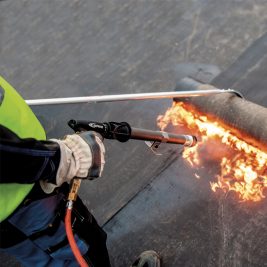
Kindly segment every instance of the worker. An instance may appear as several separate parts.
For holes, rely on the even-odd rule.
[[[0,198],[0,250],[14,256],[25,266],[78,266],[68,243],[65,231],[64,221],[66,198],[71,180],[75,177],[83,179],[100,177],[105,163],[105,149],[100,136],[93,132],[86,132],[81,135],[77,134],[68,135],[62,140],[56,139],[46,140],[45,131],[34,114],[14,88],[0,76]],[[97,223],[80,198],[78,197],[73,210],[74,217],[72,225],[78,247],[89,266],[100,267],[110,267],[110,262],[106,245],[106,234]],[[159,267],[159,256],[153,251],[146,251],[134,262],[133,267],[150,266]]]

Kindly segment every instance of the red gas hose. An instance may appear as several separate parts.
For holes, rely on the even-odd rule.
[[[73,203],[70,199],[67,204],[65,219],[65,227],[68,240],[72,251],[77,261],[81,267],[89,267],[82,255],[77,245],[73,234],[71,220],[71,216]]]

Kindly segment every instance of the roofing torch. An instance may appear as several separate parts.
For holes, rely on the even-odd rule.
[[[178,144],[191,147],[195,145],[197,141],[196,137],[191,135],[181,135],[160,131],[154,131],[150,130],[131,127],[127,122],[106,122],[102,123],[91,121],[83,121],[69,120],[68,125],[76,132],[92,131],[96,132],[106,139],[114,139],[120,142],[126,142],[130,139],[140,140],[144,140],[154,153],[161,143],[165,143]],[[73,206],[73,202],[76,200],[79,188],[81,183],[81,179],[75,178],[72,182],[68,197],[67,207],[65,219],[65,224],[67,236],[72,250],[79,265],[83,267],[87,267],[88,265],[82,256],[79,250],[77,245],[72,231],[71,222],[71,213]]]
[[[120,142],[126,142],[130,139],[141,140],[146,141],[146,143],[151,149],[154,153],[158,155],[156,151],[161,143],[165,143],[176,144],[182,145],[190,147],[194,146],[197,142],[197,137],[190,135],[180,135],[172,133],[161,131],[155,131],[144,129],[131,127],[127,122],[106,122],[102,123],[91,121],[83,121],[69,120],[68,124],[76,133],[88,131],[93,131],[101,135],[105,139],[114,139]],[[74,179],[69,195],[68,199],[72,201],[76,201],[77,194],[80,184],[80,179]]]
[[[75,132],[90,131],[94,131],[100,134],[103,138],[108,139],[114,139],[120,142],[126,142],[130,139],[148,141],[154,144],[154,148],[157,148],[161,143],[165,143],[178,144],[191,147],[197,143],[197,137],[190,135],[180,135],[172,133],[161,131],[155,131],[144,129],[131,127],[127,122],[106,122],[102,123],[90,121],[83,121],[69,120],[68,124]]]

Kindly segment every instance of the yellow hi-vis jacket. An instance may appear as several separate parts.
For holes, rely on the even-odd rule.
[[[38,140],[46,140],[46,135],[44,130],[40,123],[30,108],[12,86],[7,82],[0,76],[0,124],[4,126],[9,129],[15,133],[21,138],[34,138]],[[19,206],[24,199],[31,190],[34,184],[3,183],[0,183],[0,222],[7,218],[7,217],[13,213],[15,209]],[[16,168],[16,166],[12,166],[12,162],[10,162],[10,166]]]

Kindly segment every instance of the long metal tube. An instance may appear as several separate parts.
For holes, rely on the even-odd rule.
[[[46,99],[40,99],[26,100],[26,103],[31,106],[36,105],[49,105],[62,104],[85,103],[111,102],[118,101],[141,100],[155,99],[174,98],[194,97],[197,96],[206,96],[216,94],[227,93],[231,93],[235,94],[240,95],[240,93],[234,90],[230,89],[213,89],[209,90],[184,91],[159,92],[149,93],[124,94],[116,95],[91,96],[79,97],[56,98]]]

